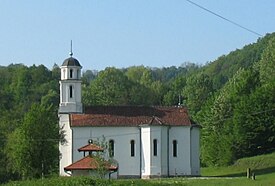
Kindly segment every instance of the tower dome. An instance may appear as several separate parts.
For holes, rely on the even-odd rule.
[[[70,58],[65,59],[62,65],[63,66],[70,66],[81,67],[81,66],[78,60],[72,57],[68,57]]]

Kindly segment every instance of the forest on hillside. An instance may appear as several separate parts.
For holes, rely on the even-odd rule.
[[[151,105],[174,106],[180,104],[187,107],[193,120],[202,126],[201,133],[201,162],[203,166],[219,166],[232,164],[236,160],[243,157],[258,155],[275,151],[275,74],[274,70],[275,62],[275,32],[257,40],[257,42],[231,52],[203,66],[199,66],[193,63],[185,63],[178,67],[155,68],[140,66],[136,66],[120,69],[109,67],[99,72],[88,70],[84,71],[82,77],[82,100],[85,105]],[[0,183],[13,179],[25,179],[57,174],[59,157],[58,144],[64,134],[59,133],[57,111],[59,103],[59,88],[60,70],[56,63],[51,70],[42,65],[28,67],[22,64],[12,64],[6,67],[0,66]]]

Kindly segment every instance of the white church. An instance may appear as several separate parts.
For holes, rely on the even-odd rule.
[[[99,106],[83,107],[81,100],[81,66],[78,60],[72,57],[72,52],[70,57],[64,61],[61,67],[59,120],[59,124],[63,129],[67,143],[59,145],[60,153],[60,176],[93,175],[97,167],[97,162],[91,155],[93,151],[100,151],[103,149],[91,142],[103,139],[103,135],[108,145],[109,151],[108,156],[116,162],[114,165],[106,165],[109,171],[110,178],[147,178],[162,177],[185,176],[200,176],[199,148],[200,126],[191,121],[186,108],[180,106],[166,107],[126,106]]]

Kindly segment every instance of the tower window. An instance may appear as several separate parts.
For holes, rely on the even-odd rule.
[[[131,157],[134,157],[135,155],[135,141],[133,140],[130,141],[131,151]]]
[[[109,140],[109,155],[110,157],[114,157],[114,140]]]
[[[157,156],[157,139],[154,139],[153,142],[153,155],[156,156]]]
[[[73,69],[70,69],[70,78],[73,78]]]
[[[70,85],[69,90],[69,97],[72,98],[73,96],[73,87],[74,86]]]
[[[173,157],[177,157],[177,140],[173,140],[172,144],[173,142]]]
[[[80,79],[80,70],[78,68],[77,73],[77,79]]]
[[[66,72],[64,68],[63,73],[63,78],[64,80],[66,76],[65,75]]]

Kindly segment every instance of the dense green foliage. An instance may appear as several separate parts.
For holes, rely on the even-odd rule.
[[[58,91],[59,87],[58,82],[60,71],[56,66],[50,71],[44,65],[27,67],[21,64],[15,65],[12,64],[7,67],[0,67],[0,126],[0,183],[12,179],[16,179],[24,177],[31,177],[41,175],[41,170],[38,174],[41,164],[35,165],[37,161],[44,160],[44,174],[47,175],[57,167],[58,157],[57,145],[59,140],[55,137],[58,135],[58,124],[57,111],[59,100],[59,95]],[[50,139],[56,139],[55,141],[50,141]],[[44,149],[47,152],[40,151]],[[42,153],[42,155],[37,153]]]
[[[203,165],[208,166],[227,165],[242,157],[264,154],[275,150],[275,74],[274,70],[275,62],[275,34],[268,34],[253,44],[249,44],[242,49],[238,49],[203,66],[199,66],[192,63],[184,63],[181,67],[153,68],[141,66],[135,66],[123,69],[107,68],[99,72],[88,70],[84,72],[82,77],[83,85],[82,98],[84,105],[156,105],[175,106],[179,104],[187,106],[193,120],[202,126],[201,133],[201,159]],[[27,67],[21,64],[12,64],[6,67],[0,67],[0,164],[0,183],[12,179],[19,179],[31,177],[39,177],[42,173],[41,162],[31,164],[29,157],[19,153],[29,150],[27,145],[37,147],[36,152],[42,152],[40,148],[44,147],[38,142],[33,144],[29,143],[34,139],[40,138],[39,134],[43,131],[45,126],[51,126],[48,130],[54,132],[53,136],[48,135],[42,140],[57,139],[49,145],[56,150],[59,137],[54,135],[58,134],[57,123],[57,111],[59,100],[59,88],[60,70],[56,64],[51,71],[42,65]],[[42,161],[50,161],[54,164],[43,168],[45,174],[51,174],[57,165],[58,157],[55,152]],[[21,167],[25,163],[20,161],[28,162],[29,169]],[[43,118],[50,115],[49,110],[54,113],[49,120]],[[37,156],[33,153],[32,160],[36,162]],[[18,138],[23,139],[19,144]],[[20,144],[25,142],[24,146]]]
[[[275,149],[275,89],[275,74],[274,70],[275,62],[275,38],[271,38],[266,48],[263,52],[261,59],[245,69],[241,68],[234,74],[224,86],[213,95],[195,116],[197,120],[203,125],[202,134],[202,162],[208,165],[227,165],[237,159],[243,157],[256,155],[274,151]]]
[[[33,104],[29,111],[25,115],[22,124],[12,132],[8,139],[8,141],[6,150],[7,154],[8,162],[12,171],[18,173],[23,179],[30,178],[36,178],[40,177],[44,175],[48,175],[58,169],[58,157],[59,155],[58,150],[59,132],[58,130],[57,115],[53,106],[49,106],[41,104]]]

